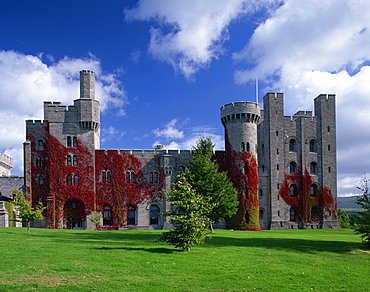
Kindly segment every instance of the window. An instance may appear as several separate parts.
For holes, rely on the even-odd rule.
[[[263,195],[263,190],[261,189],[259,189],[259,196],[262,197]]]
[[[76,175],[74,175],[74,185],[77,186],[78,184],[78,176]]]
[[[136,223],[136,207],[132,205],[131,204],[128,208],[127,215],[127,224],[130,225],[135,225]]]
[[[313,221],[317,221],[318,219],[318,210],[317,206],[313,206],[311,209],[311,220]]]
[[[315,162],[311,162],[310,165],[310,173],[313,174],[317,174],[317,163]]]
[[[291,184],[293,185],[290,185],[290,196],[292,197],[296,197],[297,195],[297,186],[295,184]]]
[[[66,180],[67,185],[70,186],[72,185],[72,179],[70,175],[67,175]]]
[[[73,166],[77,166],[77,155],[73,155]]]
[[[71,147],[72,145],[72,138],[69,136],[67,136],[67,147]]]
[[[67,155],[67,165],[70,166],[72,165],[72,159],[71,155]]]
[[[72,147],[77,147],[77,137],[73,137],[73,140]]]
[[[41,175],[38,177],[39,185],[43,185],[44,183],[44,177]]]
[[[277,164],[277,170],[279,170],[279,164]]]
[[[243,141],[241,144],[241,151],[244,152],[245,150],[245,144]]]
[[[249,168],[248,169],[248,165],[249,164],[245,163],[244,168],[244,174],[248,174]]]
[[[246,151],[249,152],[250,152],[250,144],[248,141],[246,145],[247,145],[247,147]]]
[[[43,150],[44,149],[43,146],[43,141],[42,140],[38,140],[37,145],[37,150]]]
[[[290,221],[296,221],[296,213],[294,208],[290,208]]]
[[[246,211],[245,214],[245,221],[247,224],[250,223],[250,216],[248,211]]]
[[[327,129],[328,132],[330,132],[330,126],[328,126]]]
[[[150,174],[149,179],[150,183],[154,183],[154,184],[158,183],[158,171],[156,170],[151,170],[149,176]]]
[[[309,152],[317,152],[316,143],[317,142],[313,139],[311,139],[309,143]]]
[[[297,172],[297,163],[293,161],[293,162],[290,163],[290,174],[296,174]]]
[[[134,171],[132,170],[127,170],[126,173],[126,182],[129,183],[133,183],[135,182],[135,178]]]
[[[279,132],[277,130],[276,132],[276,136],[278,137],[279,136]]]
[[[289,151],[291,152],[295,152],[297,151],[296,147],[297,149],[296,140],[294,139],[290,139],[289,144]]]
[[[112,224],[112,216],[111,207],[109,206],[105,206],[103,210],[103,226],[111,226]]]
[[[279,209],[277,213],[278,217],[280,217],[280,211]]]
[[[276,154],[279,155],[279,148],[276,149]]]
[[[331,167],[328,167],[328,173],[331,173]]]
[[[314,197],[317,197],[318,193],[317,189],[318,189],[316,184],[312,184],[310,187],[310,195]]]
[[[266,171],[265,170],[265,166],[263,164],[262,166],[262,172]]]
[[[327,147],[328,151],[330,151],[331,150],[330,143]]]
[[[179,175],[183,173],[185,173],[185,167],[183,166],[179,166],[177,169],[177,174]]]
[[[264,219],[264,211],[265,210],[261,209],[259,211],[259,218],[260,220]]]
[[[101,180],[104,183],[111,183],[111,174],[110,170],[107,169],[102,171]]]
[[[157,225],[159,222],[159,207],[156,205],[151,205],[150,208],[150,225]]]

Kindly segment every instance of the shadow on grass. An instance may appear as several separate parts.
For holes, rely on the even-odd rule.
[[[133,247],[109,247],[103,246],[105,247],[95,248],[98,250],[119,250],[138,251],[143,251],[151,253],[158,253],[169,254],[177,252],[179,252],[180,251],[170,248],[151,248]]]
[[[259,247],[268,249],[297,251],[306,253],[325,252],[331,252],[343,254],[350,252],[359,248],[364,247],[359,243],[344,241],[334,241],[302,239],[282,238],[234,238],[217,236],[207,239],[204,248],[225,247],[229,246],[240,247]]]

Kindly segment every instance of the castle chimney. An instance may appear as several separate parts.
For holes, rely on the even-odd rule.
[[[83,99],[95,99],[95,74],[93,71],[89,70],[84,70],[80,71],[80,98]]]

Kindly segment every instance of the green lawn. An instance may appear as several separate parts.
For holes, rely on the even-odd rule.
[[[0,228],[0,291],[190,291],[348,291],[370,291],[370,251],[362,245],[359,237],[350,230],[295,230],[252,232],[218,230],[202,245],[195,246],[191,252],[180,252],[163,243],[156,241],[161,231],[91,231],[31,229],[31,233],[27,235],[25,228]]]

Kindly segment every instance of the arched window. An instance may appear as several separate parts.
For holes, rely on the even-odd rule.
[[[290,208],[290,221],[296,221],[296,213],[294,208],[292,208],[294,207]]]
[[[290,174],[296,174],[297,172],[297,163],[293,161],[292,161],[289,166],[290,166]]]
[[[317,174],[317,163],[315,162],[311,162],[310,165],[310,173],[313,174]]]
[[[263,190],[261,189],[259,189],[259,196],[262,197],[263,195]]]
[[[111,207],[109,206],[105,206],[103,212],[103,226],[111,226],[112,224],[112,216]]]
[[[317,152],[316,141],[313,139],[311,139],[309,143],[309,151],[312,152]]]
[[[248,211],[246,211],[245,214],[245,221],[247,224],[250,223],[250,216]]]
[[[297,188],[295,184],[291,184],[293,185],[290,185],[290,196],[292,197],[296,197],[297,195]]]
[[[43,146],[43,141],[42,140],[38,140],[37,145],[37,150],[43,150],[44,149]]]
[[[241,144],[241,151],[244,152],[245,152],[245,144],[243,141]]]
[[[73,139],[72,147],[77,147],[77,137],[74,136]]]
[[[310,195],[314,197],[317,197],[318,193],[317,190],[317,186],[316,184],[312,184],[310,187]]]
[[[39,185],[43,185],[44,183],[44,178],[41,174],[38,179],[39,181]]]
[[[296,146],[297,146],[296,144],[296,140],[294,139],[290,139],[289,144],[289,151],[291,152],[295,152],[297,151]]]
[[[72,185],[72,177],[69,175],[67,175],[66,178],[66,182],[68,186]]]
[[[67,136],[67,147],[71,147],[72,145],[72,140],[71,136]]]
[[[156,170],[151,170],[149,174],[149,179],[150,183],[156,183],[154,184],[158,183],[158,171]]]
[[[263,209],[259,209],[259,220],[263,220],[264,218],[264,210]]]
[[[78,184],[78,176],[76,175],[74,175],[74,185],[77,186]]]
[[[77,155],[73,155],[73,166],[77,166]]]
[[[67,155],[67,165],[70,166],[72,165],[72,159],[71,155]]]
[[[318,208],[317,206],[313,206],[311,209],[311,220],[313,221],[317,221],[318,219]]]
[[[134,170],[130,169],[131,170],[127,170],[126,173],[126,182],[129,183],[134,183],[135,181],[135,177]]]
[[[159,209],[158,205],[153,204],[153,205],[150,206],[150,225],[157,225],[159,222]]]
[[[247,143],[246,146],[247,144],[246,151],[249,152],[250,152],[250,144],[248,141]]]
[[[136,207],[134,205],[130,205],[128,208],[127,215],[127,224],[130,225],[135,225],[136,223]]]
[[[179,175],[183,173],[185,173],[185,167],[183,166],[178,166],[177,171],[177,175]]]
[[[244,168],[244,174],[248,174],[249,170],[248,163],[245,163]]]

